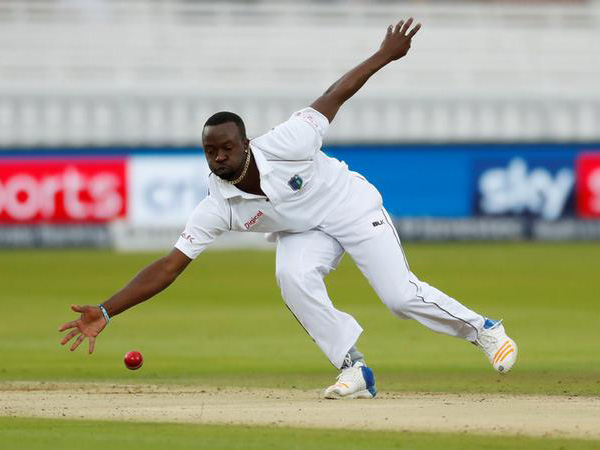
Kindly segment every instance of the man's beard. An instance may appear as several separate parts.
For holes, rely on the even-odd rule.
[[[237,175],[241,171],[244,166],[246,162],[246,159],[249,158],[249,153],[246,153],[245,157],[241,162],[237,169],[233,169],[229,168],[230,169],[226,171],[221,173],[220,174],[213,171],[213,172],[217,176],[223,180],[227,181],[231,181],[236,179],[236,173]]]
[[[213,173],[220,178],[224,180],[231,181],[231,180],[235,179],[235,175],[237,172],[237,170],[229,169],[225,171],[220,173],[218,173],[213,171]]]

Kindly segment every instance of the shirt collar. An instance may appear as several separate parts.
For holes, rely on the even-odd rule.
[[[261,179],[268,174],[273,171],[272,166],[266,158],[261,150],[255,147],[252,147],[252,141],[250,145],[251,150],[256,162],[259,172]]]
[[[263,198],[263,196],[253,194],[245,192],[239,189],[234,185],[227,183],[216,175],[214,175],[215,181],[218,188],[223,197],[227,199],[235,197],[239,197],[251,199],[252,198]],[[261,187],[263,178],[274,170],[260,149],[254,148],[250,144],[250,150],[255,160],[258,169],[261,182]]]

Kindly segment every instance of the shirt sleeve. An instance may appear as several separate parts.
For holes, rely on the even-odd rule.
[[[253,140],[252,145],[257,147],[265,153],[272,155],[275,159],[288,160],[299,160],[312,159],[314,155],[321,147],[323,139],[329,127],[329,122],[327,118],[319,112],[312,108],[308,107],[293,113],[289,119],[271,130],[267,133]]]
[[[224,232],[230,230],[230,223],[228,205],[223,204],[210,195],[200,202],[189,218],[184,230],[176,242],[175,247],[191,259],[195,259],[215,239]]]

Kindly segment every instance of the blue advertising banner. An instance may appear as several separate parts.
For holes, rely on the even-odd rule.
[[[373,146],[367,147],[354,146],[350,147],[332,147],[324,149],[327,154],[346,162],[352,170],[359,172],[382,192],[385,207],[392,215],[398,217],[436,216],[447,217],[464,217],[470,215],[472,208],[470,192],[471,188],[470,152],[460,148],[451,148],[444,146],[419,146],[403,147],[393,146],[385,147]]]
[[[527,217],[551,220],[574,215],[575,160],[579,152],[598,146],[571,144],[542,144],[466,145],[430,145],[408,146],[333,147],[325,149],[328,154],[347,162],[352,170],[360,172],[382,192],[386,208],[396,217],[434,217],[457,218],[477,216]]]

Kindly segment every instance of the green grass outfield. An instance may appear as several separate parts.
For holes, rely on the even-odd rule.
[[[137,448],[146,450],[183,449],[240,449],[333,450],[395,449],[428,450],[434,449],[455,450],[509,450],[517,448],[532,450],[599,449],[600,443],[594,441],[521,437],[492,437],[459,433],[429,433],[331,430],[232,426],[203,426],[183,424],[125,423],[91,421],[72,421],[41,419],[0,418],[0,441],[7,450],[45,450],[54,448],[80,450],[130,449]]]
[[[97,341],[96,352],[90,357],[85,348],[72,353],[59,345],[58,324],[76,317],[68,308],[70,303],[97,304],[129,280],[141,267],[158,256],[154,254],[127,254],[80,250],[74,251],[5,251],[0,254],[0,273],[2,288],[0,340],[0,380],[121,381],[147,383],[161,382],[240,386],[318,388],[330,384],[336,372],[283,305],[274,277],[274,255],[270,252],[209,252],[200,256],[170,288],[153,299],[115,318]],[[520,361],[508,376],[496,375],[480,350],[463,341],[431,332],[415,322],[396,319],[381,303],[348,257],[328,279],[331,297],[338,308],[354,314],[365,330],[359,343],[383,390],[598,395],[600,391],[600,360],[598,356],[600,300],[600,244],[543,244],[410,245],[405,250],[414,273],[481,313],[504,319],[507,330],[519,343]],[[124,352],[138,348],[145,356],[144,368],[134,373],[125,369],[121,360]]]
[[[319,389],[333,382],[336,372],[284,306],[274,278],[274,254],[270,252],[208,252],[193,263],[173,286],[159,296],[115,318],[98,340],[94,355],[88,356],[85,348],[72,353],[59,345],[58,325],[76,316],[68,309],[70,303],[98,304],[129,280],[134,273],[160,255],[155,254],[122,254],[106,251],[31,251],[0,251],[0,283],[2,287],[0,306],[0,382],[20,380],[53,381],[193,384]],[[409,245],[405,248],[411,268],[420,278],[441,289],[480,313],[505,320],[507,330],[520,346],[519,362],[508,376],[496,375],[480,350],[460,340],[432,333],[415,322],[396,319],[380,302],[347,256],[327,281],[335,306],[354,315],[366,330],[358,343],[376,374],[380,391],[453,392],[600,395],[600,360],[598,356],[600,301],[600,243],[555,244],[501,243],[496,244],[429,244]],[[145,366],[139,371],[127,371],[122,364],[123,353],[134,348],[144,352]],[[40,431],[63,427],[65,433],[82,433],[86,425],[38,421]],[[332,436],[342,432],[281,430],[271,436],[275,440],[298,433],[313,436]],[[204,432],[201,427],[182,427],[184,437]],[[123,433],[130,434],[143,425],[123,425]],[[24,430],[33,422],[23,419],[13,431]],[[246,427],[231,427],[232,435],[247,433]],[[175,428],[151,426],[167,434]],[[121,434],[116,423],[108,428]],[[419,442],[418,434],[409,434]]]

